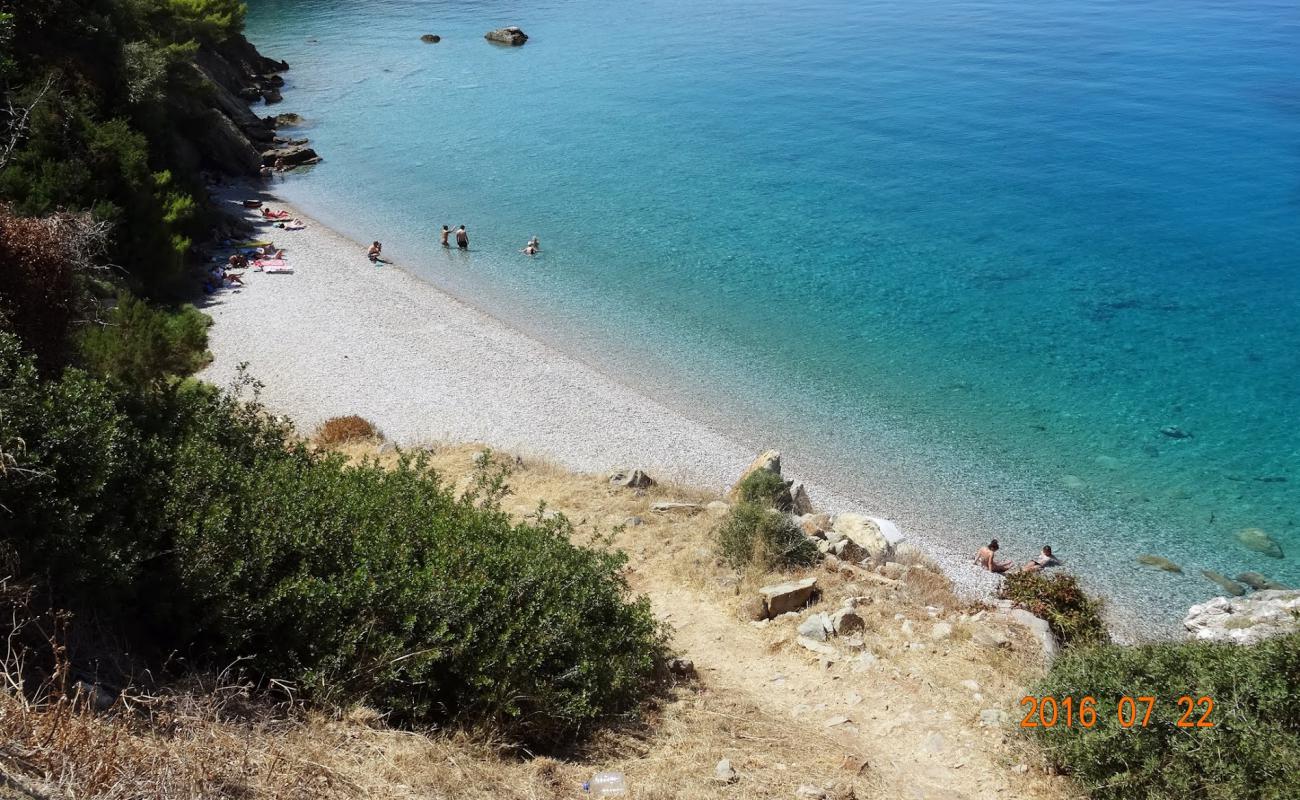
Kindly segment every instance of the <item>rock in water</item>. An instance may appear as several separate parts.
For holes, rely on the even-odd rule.
[[[490,31],[485,36],[486,39],[493,42],[514,46],[523,45],[529,38],[521,29],[515,26],[510,26]]]
[[[1256,590],[1284,590],[1292,588],[1273,580],[1260,573],[1252,571],[1246,571],[1235,576],[1235,580],[1245,584]]]
[[[1145,554],[1137,557],[1137,562],[1143,565],[1173,573],[1182,573],[1182,568],[1177,564],[1164,557],[1150,554]]]
[[[1160,433],[1167,437],[1174,439],[1183,439],[1192,438],[1193,435],[1177,426],[1170,425],[1161,428]]]
[[[1214,570],[1202,570],[1202,575],[1209,580],[1221,587],[1224,591],[1233,596],[1238,597],[1244,595],[1245,591],[1244,587]]]
[[[1282,559],[1285,555],[1281,547],[1267,532],[1257,528],[1248,528],[1240,531],[1236,534],[1236,538],[1241,545],[1249,549],[1273,558]]]
[[[1191,607],[1183,622],[1184,626],[1197,640],[1251,644],[1269,637],[1291,633],[1300,629],[1300,591],[1292,590],[1287,591],[1267,590],[1242,598],[1221,597]]]
[[[427,43],[437,43],[441,41],[440,36],[431,34],[425,34],[420,37],[420,41]]]

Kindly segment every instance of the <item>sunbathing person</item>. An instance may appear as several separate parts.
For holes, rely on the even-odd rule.
[[[993,539],[989,544],[981,548],[975,556],[974,563],[982,568],[994,573],[1005,573],[1011,571],[1015,565],[1008,561],[997,561],[994,556],[999,548],[998,539]]]

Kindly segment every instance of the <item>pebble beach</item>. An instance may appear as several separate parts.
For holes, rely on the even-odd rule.
[[[660,479],[721,491],[736,479],[757,452],[714,429],[665,406],[566,353],[535,340],[494,317],[408,273],[398,263],[372,264],[366,257],[367,246],[337,233],[287,204],[270,199],[271,208],[287,209],[308,228],[288,232],[261,220],[258,210],[240,209],[259,229],[258,237],[285,249],[293,274],[244,273],[245,286],[211,294],[200,307],[215,320],[208,337],[214,360],[200,377],[221,387],[232,383],[245,363],[250,376],[264,384],[260,398],[272,412],[289,416],[304,436],[329,417],[353,414],[365,416],[398,446],[413,447],[441,442],[481,442],[486,446],[546,459],[576,471],[604,472],[620,468],[641,468]],[[968,558],[935,535],[898,520],[908,540],[936,560],[967,596],[988,595],[996,579],[971,567]],[[817,510],[879,512],[808,484]],[[787,460],[797,464],[801,454],[787,452]]]

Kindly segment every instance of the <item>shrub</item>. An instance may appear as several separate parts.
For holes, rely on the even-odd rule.
[[[777,474],[765,469],[758,469],[746,476],[737,487],[737,494],[742,502],[755,504],[783,511],[789,511],[793,505],[789,484]]]
[[[327,445],[336,445],[353,441],[377,438],[383,434],[369,421],[357,415],[334,417],[327,420],[318,427],[315,437],[320,444]]]
[[[1295,689],[1300,683],[1300,633],[1246,647],[1203,643],[1164,643],[1136,647],[1102,646],[1066,652],[1035,691],[1036,696],[1096,698],[1096,727],[1064,726],[1028,728],[1057,768],[1074,774],[1097,800],[1171,800],[1194,797],[1209,800],[1277,800],[1300,797],[1300,708]],[[1152,715],[1145,726],[1120,727],[1117,711],[1120,697],[1153,696]],[[1178,727],[1188,703],[1177,702],[1183,697],[1212,697],[1211,727]],[[1187,721],[1199,721],[1205,706],[1199,706]],[[1145,715],[1146,702],[1137,703],[1139,718]]]
[[[366,702],[415,725],[489,719],[507,736],[533,746],[557,746],[604,717],[629,711],[648,692],[666,640],[645,599],[628,600],[621,553],[573,546],[567,521],[513,524],[491,495],[455,495],[422,460],[407,458],[393,471],[311,451],[281,422],[228,394],[195,383],[174,383],[165,391],[140,392],[69,369],[59,380],[43,381],[11,337],[0,336],[0,442],[21,441],[26,446],[0,485],[0,539],[15,552],[23,575],[43,582],[53,598],[122,636],[136,656],[156,670],[176,652],[201,665],[223,666],[244,655],[258,675],[291,681],[310,699],[325,702]]]
[[[777,569],[812,565],[821,558],[816,548],[802,533],[787,515],[751,502],[743,502],[734,506],[715,531],[719,550],[723,557],[733,568],[742,569],[754,563],[765,569]]]
[[[1106,643],[1110,639],[1102,614],[1102,602],[1084,592],[1073,575],[1066,573],[1046,574],[1042,572],[1007,574],[998,595],[1013,602],[1047,621],[1058,641],[1064,646]]]
[[[173,311],[157,308],[124,292],[103,326],[89,328],[81,338],[81,352],[87,367],[97,374],[129,386],[159,385],[174,377],[181,377],[194,373],[208,363],[210,355],[207,351],[207,332],[212,320],[190,304]]]
[[[0,296],[0,330],[8,330],[20,338],[25,346],[39,358],[42,368],[52,370],[62,366],[68,355],[70,326],[81,310],[82,296],[69,255],[45,221],[15,216],[6,205],[0,204]]]

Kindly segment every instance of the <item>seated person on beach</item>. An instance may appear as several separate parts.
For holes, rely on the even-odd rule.
[[[994,573],[1004,573],[1009,571],[1014,567],[1010,561],[997,561],[994,556],[999,548],[998,539],[993,539],[988,545],[981,548],[975,556],[974,563],[982,568]]]
[[[379,263],[381,260],[382,244],[378,241],[374,241],[368,251],[368,257],[372,262]]]
[[[1052,550],[1050,546],[1045,545],[1039,555],[1027,562],[1023,568],[1023,572],[1036,572],[1050,567],[1061,566],[1062,562],[1053,555]]]

